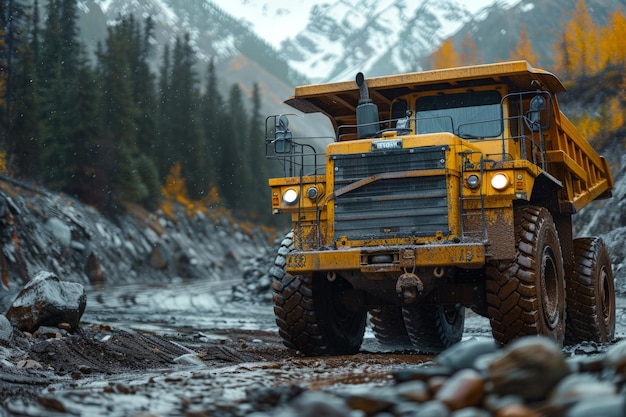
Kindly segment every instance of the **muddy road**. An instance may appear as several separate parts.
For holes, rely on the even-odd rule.
[[[348,390],[354,387],[372,389],[390,384],[396,371],[414,368],[432,360],[432,356],[383,349],[368,330],[361,352],[355,356],[304,358],[284,348],[277,334],[271,305],[231,302],[231,288],[237,281],[205,282],[201,281],[181,282],[165,285],[137,285],[88,290],[87,308],[81,322],[81,332],[75,335],[59,335],[22,341],[22,348],[4,353],[4,360],[20,364],[19,368],[0,367],[0,396],[5,405],[0,410],[0,416],[241,416],[271,411],[279,404],[297,395],[303,390]],[[491,337],[487,320],[470,313],[466,320],[464,339]],[[626,334],[626,301],[618,298],[617,337],[622,340]],[[600,349],[592,344],[574,347],[575,354],[595,354]]]

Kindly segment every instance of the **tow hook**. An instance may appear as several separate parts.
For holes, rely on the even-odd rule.
[[[413,273],[405,272],[398,279],[396,285],[396,291],[399,296],[402,297],[405,304],[409,304],[415,301],[416,297],[420,293],[424,290],[424,284],[417,275]]]

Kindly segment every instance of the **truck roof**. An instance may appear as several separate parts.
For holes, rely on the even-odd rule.
[[[564,92],[565,88],[555,75],[546,71],[534,68],[524,61],[507,62],[427,71],[370,78],[366,79],[370,98],[377,104],[381,114],[388,114],[392,101],[397,97],[414,92],[423,92],[435,90],[502,84],[507,84],[512,92],[541,89],[556,93]],[[305,113],[321,112],[327,114],[336,124],[353,123],[356,109],[360,97],[357,82],[353,81],[337,82],[296,87],[294,95],[285,101],[285,103]],[[538,82],[538,86],[531,83]]]

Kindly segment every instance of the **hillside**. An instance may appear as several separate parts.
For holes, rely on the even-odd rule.
[[[66,195],[52,193],[44,189],[19,183],[3,177],[0,181],[0,220],[2,224],[0,260],[2,267],[3,288],[0,292],[0,309],[4,309],[21,286],[42,270],[53,272],[62,280],[78,282],[90,287],[136,283],[169,283],[176,280],[197,279],[216,281],[226,278],[241,278],[246,267],[269,247],[270,236],[257,229],[231,222],[226,212],[216,209],[204,213],[200,211],[189,213],[184,205],[172,201],[167,212],[161,210],[151,213],[134,206],[128,206],[126,214],[110,218]]]

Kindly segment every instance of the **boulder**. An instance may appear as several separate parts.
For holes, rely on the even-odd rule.
[[[12,336],[13,332],[13,329],[9,321],[4,315],[0,315],[0,345],[8,346],[11,341]]]
[[[78,283],[61,281],[55,274],[43,270],[24,286],[9,309],[6,315],[12,325],[23,331],[33,332],[42,325],[58,327],[59,323],[69,323],[70,330],[74,332],[78,325],[86,306],[86,293],[84,287]]]

